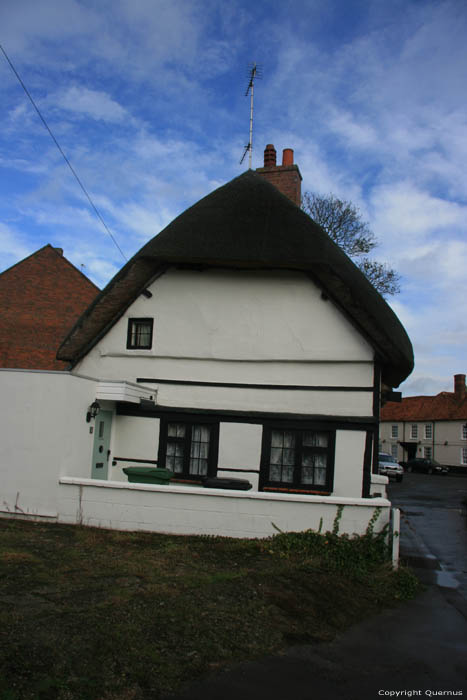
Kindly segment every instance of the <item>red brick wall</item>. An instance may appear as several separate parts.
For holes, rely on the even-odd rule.
[[[54,248],[49,244],[29,257],[0,274],[0,367],[61,370],[66,368],[67,363],[55,359],[57,349],[68,332],[98,293],[98,288]]]
[[[268,180],[272,184],[276,186],[280,191],[291,199],[297,206],[301,206],[301,176],[297,165],[286,166],[282,165],[280,166],[258,168],[256,171]]]

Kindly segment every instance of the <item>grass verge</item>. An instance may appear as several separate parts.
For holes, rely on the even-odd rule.
[[[332,533],[282,533],[265,540],[239,540],[216,537],[171,536],[148,533],[132,533],[0,519],[0,700],[152,700],[178,690],[182,684],[231,662],[262,656],[292,644],[324,641],[356,622],[417,593],[418,581],[407,569],[391,570],[384,539],[369,530],[365,536],[351,538]]]

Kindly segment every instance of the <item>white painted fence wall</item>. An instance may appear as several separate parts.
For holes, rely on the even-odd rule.
[[[60,481],[59,518],[61,522],[132,531],[141,530],[177,534],[198,534],[250,538],[262,538],[278,533],[274,526],[283,531],[319,530],[322,518],[321,532],[332,530],[339,506],[344,506],[339,523],[339,532],[364,534],[376,508],[382,509],[375,525],[375,531],[380,531],[390,520],[390,502],[383,498],[372,499],[312,496],[293,494],[230,491],[178,485],[159,486],[146,484],[130,484],[63,477]]]

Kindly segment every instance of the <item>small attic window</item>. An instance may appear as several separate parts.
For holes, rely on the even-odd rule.
[[[151,349],[152,345],[153,331],[153,318],[130,318],[128,322],[127,345],[127,349]]]

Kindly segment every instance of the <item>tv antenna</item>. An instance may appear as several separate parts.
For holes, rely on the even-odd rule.
[[[255,63],[251,63],[248,72],[248,86],[244,96],[248,96],[250,92],[250,118],[249,141],[245,148],[243,155],[239,163],[242,164],[247,153],[249,153],[249,170],[252,166],[253,129],[253,120],[254,98],[254,85],[255,79],[259,79],[262,78],[262,69]]]

